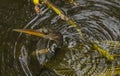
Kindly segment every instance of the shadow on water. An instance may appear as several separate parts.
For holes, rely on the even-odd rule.
[[[115,61],[110,61],[100,55],[98,54],[100,53],[93,51],[89,51],[91,50],[89,46],[82,44],[82,42],[74,28],[71,27],[50,9],[46,7],[40,7],[45,11],[41,16],[37,16],[35,12],[34,11],[34,6],[31,0],[10,0],[6,2],[6,1],[2,0],[0,3],[0,57],[0,70],[1,74],[0,76],[40,76],[56,76],[60,75],[71,76],[112,76],[119,74],[120,74],[120,57],[115,57]],[[51,0],[57,6],[69,17],[73,19],[81,28],[80,28],[89,40],[94,41],[99,41],[100,46],[108,50],[111,50],[109,51],[112,55],[115,54],[120,54],[120,46],[118,47],[114,47],[112,48],[102,41],[108,40],[112,41],[119,41],[120,35],[120,1],[118,0],[76,0],[76,2],[80,4],[77,6],[64,2],[65,1],[62,2]],[[58,30],[63,36],[63,44],[60,49],[56,49],[58,50],[54,53],[50,54],[41,56],[42,55],[31,55],[32,52],[41,49],[45,49],[47,46],[48,40],[41,38],[29,35],[17,33],[12,31],[12,30],[16,28],[19,29],[27,28],[28,29],[36,29],[41,28],[44,27],[51,29]],[[50,42],[49,47],[53,47],[57,45],[54,42]],[[46,61],[43,61],[44,65],[40,63],[44,60],[44,56],[46,56]],[[90,43],[85,43],[88,44]]]

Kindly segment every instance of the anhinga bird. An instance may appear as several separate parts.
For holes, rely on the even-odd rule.
[[[62,45],[63,42],[61,33],[55,30],[45,29],[46,28],[41,28],[36,30],[26,29],[13,29],[13,31],[19,32],[32,35],[36,36],[41,38],[40,41],[39,40],[37,44],[40,46],[39,49],[35,49],[37,50],[33,52],[32,55],[40,55],[38,56],[37,56],[40,62],[40,64],[42,64],[43,65],[46,61],[47,60],[51,58],[55,55],[56,49],[58,50]],[[33,0],[33,2],[35,5],[35,11],[38,15],[41,11],[40,6],[40,4],[42,4],[47,0]],[[47,45],[46,47],[46,43],[47,41]],[[42,42],[42,46],[41,44]],[[55,43],[55,47],[54,45]]]
[[[39,40],[37,44],[38,47],[35,52],[34,50],[32,53],[32,55],[37,55],[37,56],[39,60],[41,65],[42,64],[43,65],[45,63],[54,56],[57,50],[60,49],[61,45],[62,47],[62,36],[60,32],[57,32],[53,30],[49,30],[44,28],[42,28],[37,30],[23,29],[14,29],[13,31],[19,32],[32,35],[36,36],[41,38],[40,42]],[[47,46],[46,44],[47,41]]]

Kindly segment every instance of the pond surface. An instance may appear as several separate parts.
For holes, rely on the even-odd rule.
[[[53,4],[62,10],[67,16],[75,21],[78,25],[86,37],[85,42],[83,42],[74,28],[69,26],[66,21],[62,20],[56,13],[47,7],[45,6],[41,6],[41,8],[44,12],[40,15],[37,15],[34,10],[34,5],[32,1],[33,0],[12,0],[4,1],[6,0],[1,0],[0,5],[0,59],[0,76],[119,76],[120,74],[120,44],[119,46],[120,36],[120,0],[77,0],[75,1],[79,4],[76,6],[66,1],[62,0],[61,1],[51,0]],[[38,54],[34,55],[30,54],[34,52],[37,50],[41,49],[46,48],[49,41],[46,39],[26,34],[24,34],[18,33],[13,31],[13,29],[37,29],[42,28],[44,27],[48,29],[53,29],[61,33],[63,37],[61,40],[63,41],[62,47],[61,45],[59,49],[52,51],[58,51],[49,55],[43,54],[45,55]],[[89,41],[95,41],[103,48],[107,50],[110,54],[115,56],[113,61],[108,60],[106,57],[100,55],[97,51],[93,51],[89,45]],[[106,41],[114,41],[118,42],[118,44],[112,46],[110,44],[103,42]],[[49,47],[53,47],[57,46],[56,43],[52,42],[49,43]],[[44,56],[46,56],[46,57],[44,60]]]

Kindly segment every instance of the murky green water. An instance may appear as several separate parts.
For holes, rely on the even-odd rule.
[[[64,20],[61,20],[59,16],[55,14],[52,10],[47,8],[48,7],[42,7],[42,8],[45,12],[39,16],[34,12],[34,6],[32,2],[32,0],[8,0],[10,1],[1,0],[0,3],[0,59],[0,76],[59,76],[57,75],[64,76],[62,75],[69,76],[116,76],[120,74],[120,57],[116,56],[114,61],[110,61],[104,57],[100,55],[97,51],[91,51],[90,47],[88,46],[90,42],[86,42],[83,46],[81,39],[77,33],[74,28],[70,27]],[[86,41],[97,41],[101,42],[99,45],[108,50],[109,50],[110,54],[115,55],[119,55],[120,53],[120,47],[111,47],[107,45],[108,44],[102,42],[103,41],[107,40],[120,41],[120,1],[118,0],[76,0],[79,5],[77,6],[71,5],[67,3],[62,0],[63,2],[52,0],[54,4],[62,10],[66,15],[74,20],[79,26],[82,31],[86,36],[87,37]],[[36,29],[44,27],[51,29],[54,29],[60,32],[63,36],[63,44],[60,49],[57,49],[57,52],[50,54],[52,55],[45,56],[48,57],[47,60],[42,62],[45,62],[44,66],[41,65],[41,63],[44,58],[44,56],[38,55],[31,55],[31,53],[37,49],[46,48],[48,41],[45,39],[29,35],[17,33],[12,31],[14,29],[24,29],[22,28],[31,29]],[[50,45],[52,47],[56,46],[55,42],[51,42]],[[50,57],[52,59],[48,59]]]

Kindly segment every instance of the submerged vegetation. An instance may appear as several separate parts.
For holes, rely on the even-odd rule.
[[[116,55],[109,52],[111,52],[113,48],[118,48],[119,50],[120,46],[120,42],[118,41],[112,41],[108,40],[102,41],[89,40],[83,32],[82,32],[80,27],[77,22],[76,22],[72,19],[68,17],[63,13],[61,9],[58,8],[49,1],[47,0],[33,0],[33,1],[35,5],[35,10],[37,14],[40,13],[41,13],[41,11],[39,7],[39,5],[43,4],[44,5],[45,5],[52,10],[58,15],[59,15],[60,18],[66,22],[77,31],[80,38],[84,43],[82,43],[79,41],[76,46],[76,47],[67,48],[63,45],[62,45],[59,47],[62,51],[62,52],[65,51],[63,52],[68,52],[68,50],[72,50],[72,52],[75,52],[77,47],[78,49],[84,51],[84,48],[86,49],[88,49],[88,47],[90,47],[90,51],[92,51],[96,52],[96,51],[102,56],[100,57],[105,57],[107,60],[111,62],[115,60],[116,56],[120,56],[118,55]],[[54,70],[58,75],[72,76],[76,76],[79,75],[75,73],[75,67],[74,69],[70,67],[69,66],[68,64],[67,67],[69,68],[63,67],[66,65],[60,64],[59,63],[60,61],[64,61],[63,62],[65,61],[60,58],[59,58],[60,57],[64,58],[64,55],[62,56],[61,52],[58,53],[54,53],[56,54],[56,59],[52,58],[54,59],[50,61],[46,60],[47,63],[44,63],[43,67],[44,66]],[[59,34],[55,32],[42,32],[38,30],[22,29],[14,29],[14,31],[20,32],[33,35],[36,36],[46,39],[49,39],[51,41],[55,41],[57,43],[62,40],[62,38],[61,34]],[[42,56],[43,54],[47,56],[48,57],[50,56],[47,54],[50,54],[55,51],[50,51],[52,50],[48,47],[38,50],[37,48],[37,50],[32,52],[33,57],[35,55]],[[104,72],[97,74],[96,72],[96,76],[105,75],[103,76],[108,76],[113,75],[110,73],[114,72],[113,76],[114,75],[116,75],[120,74],[120,68],[113,68],[115,69],[114,71],[110,69],[106,69]],[[77,2],[74,1],[76,0],[68,0],[68,2],[74,4],[76,6],[77,6]],[[112,49],[110,49],[102,47],[100,44],[104,44],[103,43]],[[85,47],[83,48],[79,48],[82,46]],[[50,43],[48,40],[48,44]],[[52,66],[55,65],[56,67]],[[58,55],[59,57],[58,56],[58,60],[57,57]],[[63,44],[65,43],[61,43]]]

